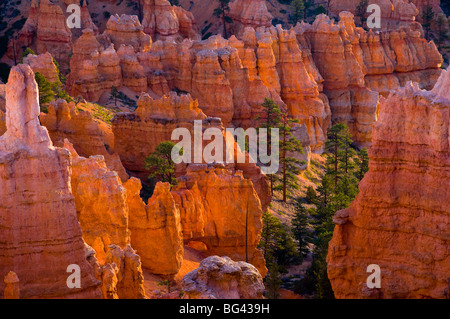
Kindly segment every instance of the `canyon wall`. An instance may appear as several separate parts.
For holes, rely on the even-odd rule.
[[[417,84],[409,82],[405,87],[393,92],[381,103],[379,120],[374,127],[372,146],[369,150],[369,171],[360,184],[360,193],[348,209],[336,213],[333,219],[336,225],[327,258],[328,266],[328,273],[336,298],[445,298],[444,290],[448,288],[448,281],[450,213],[448,203],[450,199],[450,142],[449,138],[450,120],[450,71],[444,71],[432,92],[420,90]],[[381,270],[381,288],[369,289],[366,285],[366,279],[370,274],[365,271],[370,264],[378,264]]]
[[[85,247],[80,226],[77,220],[75,204],[70,185],[70,155],[67,150],[53,147],[47,130],[39,124],[38,90],[31,67],[24,65],[18,65],[12,69],[6,89],[6,121],[7,131],[0,139],[0,203],[1,226],[0,239],[0,277],[2,278],[10,271],[14,271],[21,280],[20,298],[101,298],[99,283],[95,278],[94,269],[86,260]],[[81,270],[81,289],[71,289],[65,284],[69,274],[65,271],[70,264],[77,264]],[[0,280],[0,293],[3,293],[4,283]]]
[[[169,37],[175,39],[181,39],[185,38],[200,39],[200,33],[193,15],[189,12],[178,6],[172,6],[168,0],[144,0],[143,7],[143,18],[142,23],[145,33],[151,35],[153,39],[165,39]]]
[[[270,27],[272,24],[272,16],[269,12],[265,0],[233,0],[229,5],[230,10],[228,14],[231,19],[233,23],[231,33],[232,34],[238,35],[242,33],[246,27],[251,27],[255,29],[262,26],[265,27]]]
[[[42,125],[46,127],[54,144],[63,145],[65,139],[68,139],[73,145],[77,153],[85,157],[96,155],[100,155],[104,157],[108,168],[117,172],[122,181],[128,180],[128,176],[123,166],[117,153],[114,152],[114,138],[108,135],[113,135],[110,128],[102,128],[89,111],[78,110],[78,106],[73,102],[67,103],[65,100],[59,99],[51,102],[48,108],[48,113],[40,113],[40,120]]]
[[[386,96],[392,90],[404,85],[409,80],[418,81],[423,88],[431,89],[439,75],[442,58],[434,44],[423,39],[420,32],[412,28],[376,33],[355,27],[352,13],[341,11],[339,23],[335,23],[324,15],[319,15],[313,24],[299,24],[291,30],[284,30],[279,26],[244,27],[239,37],[231,36],[227,41],[220,36],[213,36],[203,41],[188,39],[178,42],[171,40],[159,41],[143,46],[128,40],[136,36],[135,26],[129,30],[132,35],[125,37],[121,47],[110,47],[114,40],[108,31],[96,37],[89,29],[77,40],[71,60],[72,72],[69,76],[68,87],[71,94],[96,101],[104,94],[108,94],[112,85],[117,87],[124,86],[139,94],[146,92],[153,98],[162,97],[172,91],[191,94],[192,98],[198,100],[198,106],[208,117],[220,117],[224,126],[254,127],[259,124],[255,119],[264,115],[261,105],[265,98],[271,98],[307,128],[311,150],[317,152],[323,151],[327,130],[331,123],[343,121],[349,125],[355,141],[362,146],[370,145],[372,125],[376,120],[379,94]],[[128,20],[125,15],[120,20]]]
[[[295,29],[300,42],[306,42],[310,48],[313,59],[323,79],[323,90],[329,100],[333,122],[345,122],[349,127],[354,139],[359,145],[366,146],[370,145],[373,123],[377,120],[379,94],[386,95],[392,90],[404,85],[409,80],[417,81],[422,88],[431,89],[441,72],[440,67],[443,60],[433,42],[428,42],[420,37],[420,33],[411,29],[401,29],[397,31],[388,31],[376,34],[372,31],[368,32],[355,26],[352,13],[341,11],[339,24],[335,24],[327,15],[319,15],[312,25],[306,24],[298,24]]]
[[[415,20],[421,22],[423,12],[427,6],[430,6],[433,10],[435,14],[443,13],[440,7],[440,0],[374,0],[369,2],[369,4],[376,4],[380,6],[381,12],[381,26],[383,30],[393,30],[402,27],[407,27],[422,28]],[[341,11],[348,11],[356,14],[357,7],[360,3],[360,0],[331,0],[329,3],[329,12],[337,16]],[[368,12],[366,16],[371,15]]]

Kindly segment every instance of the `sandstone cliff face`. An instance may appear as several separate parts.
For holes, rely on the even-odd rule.
[[[15,272],[11,271],[5,276],[4,281],[5,285],[4,294],[4,299],[20,299],[20,289],[19,284],[20,286],[20,281]]]
[[[37,85],[31,67],[20,64],[12,69],[6,89],[7,111],[6,123],[7,131],[0,139],[0,175],[2,176],[0,188],[0,213],[3,217],[1,222],[0,245],[0,277],[4,277],[9,271],[14,271],[21,280],[21,298],[43,298],[50,297],[93,298],[101,297],[99,283],[94,276],[94,270],[86,259],[81,229],[77,220],[74,200],[70,188],[70,155],[67,150],[53,147],[46,129],[39,125],[39,111]],[[72,264],[78,264],[81,269],[81,289],[69,289],[65,283],[69,275],[65,270]],[[4,289],[4,283],[0,281],[0,294]]]
[[[189,38],[196,39],[200,39],[200,34],[193,15],[189,12],[178,6],[172,6],[168,0],[145,0],[143,4],[143,19],[142,24],[146,33],[157,39],[165,39],[169,37],[175,39]]]
[[[129,244],[123,249],[116,245],[110,245],[106,258],[107,264],[104,266],[103,279],[110,269],[115,268],[114,272],[116,279],[113,285],[108,285],[108,280],[104,281],[103,290],[107,295],[111,290],[116,292],[119,299],[145,299],[144,282],[144,278],[142,272],[140,256],[136,254],[136,252]]]
[[[63,146],[71,152],[72,160],[72,169],[71,182],[72,192],[75,198],[76,207],[78,220],[82,228],[84,241],[96,251],[96,257],[102,265],[105,261],[106,255],[109,246],[113,244],[122,247],[127,246],[130,242],[130,232],[128,228],[128,219],[129,211],[126,199],[126,191],[119,179],[118,174],[107,169],[103,156],[93,156],[89,158],[80,157],[67,139]]]
[[[38,72],[42,74],[50,83],[54,83],[59,81],[59,78],[57,68],[53,61],[52,55],[48,51],[44,54],[38,55],[29,55],[23,59],[23,63],[30,65],[34,73]]]
[[[111,122],[116,143],[116,150],[119,154],[123,164],[131,173],[142,178],[146,179],[149,173],[145,169],[145,158],[152,154],[160,143],[171,140],[172,132],[177,128],[186,128],[190,133],[194,144],[194,120],[202,121],[202,128],[218,128],[224,135],[224,149],[226,145],[226,136],[220,119],[209,118],[199,109],[198,102],[189,95],[183,95],[179,96],[173,92],[159,100],[151,98],[147,93],[140,96],[137,110],[132,113],[118,113]],[[267,178],[255,164],[249,163],[247,154],[246,163],[238,164],[229,163],[229,169],[243,171],[244,177],[251,180],[261,200],[263,209],[266,209],[271,199]],[[177,177],[185,174],[185,165],[180,165],[177,169]],[[202,147],[207,145],[209,141],[202,141]],[[237,156],[237,150],[234,155]]]
[[[427,5],[431,6],[436,14],[442,13],[442,9],[440,7],[440,0],[413,0],[409,1],[401,0],[375,0],[368,3],[371,4],[376,4],[380,6],[381,10],[381,25],[383,30],[394,30],[400,27],[408,27],[413,26],[417,28],[421,28],[415,20],[422,21],[422,14],[424,9]],[[360,2],[359,0],[331,0],[329,6],[330,13],[336,15],[343,11],[349,11],[356,15],[356,9]]]
[[[245,262],[235,262],[227,257],[212,256],[205,259],[201,262],[199,268],[187,274],[182,281],[182,289],[185,294],[185,299],[263,299],[264,286],[262,278],[255,267]]]
[[[344,121],[350,126],[355,141],[364,146],[370,145],[372,125],[376,120],[379,94],[386,95],[392,90],[404,85],[409,80],[418,81],[423,88],[430,89],[438,79],[442,58],[433,43],[426,42],[414,28],[376,33],[355,27],[352,14],[348,12],[340,12],[340,21],[337,25],[324,15],[318,16],[314,24],[298,24],[294,29],[284,30],[280,27],[253,26],[244,28],[239,36],[231,36],[228,41],[216,35],[203,42],[189,39],[179,42],[170,39],[153,43],[149,48],[131,44],[134,50],[128,47],[102,49],[99,45],[108,46],[110,35],[104,34],[95,38],[92,33],[80,38],[80,45],[86,48],[72,57],[74,67],[69,79],[76,79],[71,93],[75,95],[79,94],[87,98],[97,100],[114,85],[118,87],[124,85],[137,93],[146,92],[153,97],[163,97],[171,90],[190,93],[199,103],[199,108],[209,117],[220,117],[224,126],[253,127],[258,125],[256,118],[262,115],[261,105],[267,97],[271,98],[307,127],[311,151],[322,152],[330,122]],[[132,19],[122,15],[123,21]]]
[[[8,58],[14,61],[14,56],[18,61],[21,54],[25,48],[30,47],[34,43],[35,39],[38,20],[39,4],[37,0],[32,0],[27,20],[21,30],[17,34],[17,41],[9,41],[8,45],[8,49],[6,54]]]
[[[143,32],[143,28],[137,16],[133,15],[132,16],[123,14],[120,16],[116,14],[111,16],[107,23],[105,31],[103,35],[109,37],[110,40],[114,45],[117,52],[120,49],[122,45],[131,46],[137,51],[147,51],[150,47],[152,41],[151,37],[147,34]]]
[[[369,151],[370,168],[360,185],[360,193],[348,209],[337,212],[334,218],[336,225],[328,256],[328,272],[336,297],[341,298],[444,298],[444,290],[448,287],[449,239],[449,188],[450,142],[448,138],[450,121],[450,99],[449,90],[450,76],[448,71],[444,71],[434,89],[428,92],[420,90],[416,84],[409,83],[403,88],[391,93],[387,99],[382,101],[379,119],[374,128],[372,146]],[[369,289],[366,285],[366,267],[371,264],[378,264],[381,269],[381,289]]]
[[[367,32],[360,28],[355,27],[352,14],[348,12],[340,12],[340,22],[336,25],[325,15],[318,16],[312,25],[305,24],[299,25],[295,28],[298,37],[304,37],[310,43],[312,56],[323,79],[324,92],[329,98],[333,122],[343,122],[347,123],[357,143],[368,146],[371,140],[372,125],[377,118],[378,92],[385,95],[391,90],[405,84],[407,80],[418,80],[422,87],[430,89],[430,85],[434,84],[440,72],[439,66],[442,62],[442,58],[434,44],[421,38],[419,33],[410,29],[375,34],[371,31]]]
[[[66,19],[60,7],[56,4],[51,3],[50,0],[41,0],[40,3],[36,31],[36,52],[40,54],[48,51],[60,62],[61,68],[64,72],[68,70],[69,56],[71,49],[72,34],[66,23]]]
[[[88,245],[86,245],[86,255],[90,264],[94,267],[97,279],[101,281],[101,290],[104,299],[145,299],[144,281],[140,258],[129,244],[125,248],[112,244],[108,248],[104,262],[100,263],[96,257],[96,251]]]
[[[236,0],[231,2],[229,6],[230,7],[229,16],[233,21],[233,30],[232,34],[237,35],[244,31],[245,27],[251,27],[255,28],[263,26],[264,27],[270,27],[272,24],[272,16],[269,12],[267,8],[265,0]]]
[[[198,108],[198,102],[192,99],[191,95],[183,95],[179,96],[172,91],[169,96],[166,96],[160,99],[153,99],[149,94],[142,94],[138,102],[138,107],[135,112],[117,114],[112,121],[112,127],[115,138],[116,145],[116,149],[120,156],[122,162],[127,169],[138,175],[143,177],[148,175],[144,168],[145,164],[145,158],[151,155],[155,150],[158,145],[162,142],[171,140],[171,136],[174,129],[181,127],[193,128],[193,121],[207,118],[202,111]],[[139,130],[140,134],[136,134]]]
[[[192,241],[201,242],[206,245],[208,254],[216,254],[228,256],[234,260],[246,260],[257,268],[264,277],[266,271],[262,254],[257,248],[262,230],[262,212],[261,203],[251,181],[243,177],[241,172],[234,173],[220,165],[190,165],[187,169],[187,174],[179,178],[179,184],[175,186],[172,192],[181,213],[181,222],[183,230],[183,237],[186,242]],[[222,198],[218,202],[217,198]]]
[[[127,191],[127,201],[130,209],[129,220],[129,227],[131,231],[131,241],[133,246],[141,257],[143,266],[148,269],[153,273],[167,275],[176,274],[181,266],[183,258],[183,251],[182,231],[180,219],[180,213],[170,192],[170,185],[167,183],[158,183],[155,188],[152,196],[146,205],[139,196],[141,185],[140,181],[132,178],[124,184]]]
[[[416,6],[408,1],[400,0],[377,0],[369,3],[370,4],[378,4],[381,10],[381,30],[394,30],[400,27],[414,27],[420,30],[421,26],[415,20],[419,13],[419,11]],[[343,11],[347,11],[356,14],[356,9],[360,2],[356,0],[331,0],[329,6],[329,12],[337,16]]]
[[[87,157],[94,155],[99,155],[103,156],[109,169],[116,171],[124,182],[128,177],[118,155],[113,152],[114,145],[111,145],[98,123],[95,121],[90,113],[86,111],[78,111],[74,102],[68,103],[65,100],[59,99],[56,101],[52,101],[48,108],[48,113],[39,115],[42,125],[46,127],[53,142],[58,145],[64,145],[64,139],[68,139],[73,145],[78,154],[82,156]]]

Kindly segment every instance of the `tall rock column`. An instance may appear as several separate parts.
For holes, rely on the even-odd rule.
[[[101,292],[92,267],[86,259],[81,229],[77,219],[74,199],[70,187],[70,155],[67,150],[53,147],[47,130],[39,124],[38,88],[31,68],[26,65],[17,65],[11,71],[6,89],[6,119],[7,131],[0,139],[0,223],[0,277],[2,278],[10,271],[14,271],[21,280],[21,298],[101,298]],[[69,275],[67,269],[72,263],[80,266],[81,288],[68,288],[66,281]],[[0,296],[4,294],[4,283],[0,281]]]
[[[386,100],[382,101],[379,120],[374,126],[372,146],[369,151],[369,171],[360,184],[360,193],[348,209],[336,213],[334,220],[336,225],[327,256],[328,273],[336,298],[445,298],[445,291],[448,287],[450,255],[450,208],[448,204],[450,200],[450,72],[444,71],[434,89],[428,92],[419,89],[417,84],[408,83],[405,88],[392,92]],[[381,288],[371,288],[365,283],[368,277],[367,267],[373,263],[380,267]]]

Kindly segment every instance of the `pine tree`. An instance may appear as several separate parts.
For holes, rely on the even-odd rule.
[[[35,75],[35,79],[37,83],[39,91],[39,101],[41,112],[47,113],[47,109],[46,104],[52,101],[54,97],[54,93],[52,89],[52,87],[50,83],[40,72],[36,72]]]
[[[305,4],[303,0],[293,0],[291,4],[293,10],[292,23],[295,25],[306,18],[306,13]]]
[[[150,156],[145,159],[145,168],[151,172],[148,178],[154,178],[161,182],[167,182],[172,185],[176,185],[177,181],[174,174],[175,170],[175,165],[172,159],[172,149],[176,147],[174,143],[170,141],[166,141],[159,144],[154,152]],[[179,154],[182,155],[182,150],[179,150]]]
[[[32,49],[28,48],[27,48],[22,52],[21,56],[20,63],[23,63],[23,59],[29,55],[30,54],[35,55],[35,53]]]
[[[226,40],[228,38],[227,25],[227,24],[232,22],[230,16],[229,18],[228,14],[230,10],[229,6],[230,0],[219,0],[219,7],[217,7],[214,11],[214,15],[217,17],[222,19],[223,27],[223,36]]]
[[[265,285],[267,292],[266,298],[271,299],[278,299],[280,296],[279,291],[282,283],[281,276],[280,272],[278,268],[278,264],[272,263],[268,265],[268,273],[264,279]]]
[[[267,97],[262,105],[264,114],[264,118],[257,117],[255,120],[262,121],[258,129],[267,129],[267,141],[263,141],[259,143],[265,144],[267,145],[260,145],[260,147],[265,147],[270,155],[272,151],[271,146],[271,135],[272,137],[271,129],[280,127],[282,120],[280,107],[272,100]],[[273,192],[275,185],[276,178],[275,174],[269,174],[268,177],[270,182],[271,194],[273,197]]]
[[[338,156],[339,168],[343,171],[343,175],[347,175],[351,173],[355,167],[353,160],[354,156],[356,155],[356,151],[352,147],[353,140],[351,139],[351,135],[349,131],[347,126],[344,126],[341,132],[340,145],[339,144]]]
[[[258,247],[263,251],[264,259],[269,263],[274,261],[276,256],[275,254],[279,246],[281,236],[280,234],[282,231],[282,226],[280,222],[277,218],[267,211],[264,212],[262,217],[263,225],[263,229],[261,235],[261,239]]]
[[[368,4],[368,0],[361,0],[359,4],[356,9],[356,17],[357,17],[360,19],[361,25],[363,28],[367,20],[366,15],[367,8],[369,3]]]
[[[120,96],[120,95],[116,87],[114,86],[112,86],[111,89],[110,96],[114,98],[114,104],[116,108],[117,106],[117,100]]]
[[[431,25],[434,18],[435,14],[432,7],[431,7],[428,2],[427,4],[423,6],[422,17],[423,22],[422,24],[425,30],[425,35],[426,39],[430,40],[430,35]]]
[[[294,189],[299,189],[298,182],[297,176],[300,172],[300,165],[304,164],[303,162],[293,157],[289,156],[289,154],[303,154],[303,149],[300,141],[293,136],[290,123],[295,123],[298,121],[291,120],[286,116],[282,116],[282,123],[280,126],[281,135],[280,148],[280,163],[281,167],[279,181],[281,183],[274,188],[278,190],[282,190],[283,194],[283,202],[287,202],[287,193]]]
[[[355,157],[355,163],[357,167],[356,173],[356,177],[357,177],[359,181],[361,181],[365,174],[369,169],[369,159],[368,155],[367,150],[365,147],[358,152],[356,159]]]
[[[309,253],[309,249],[308,245],[312,242],[312,239],[308,221],[309,221],[308,214],[306,209],[302,204],[300,199],[297,199],[295,207],[295,214],[292,223],[293,228],[292,229],[293,235],[297,242],[298,251],[301,258],[301,261]]]
[[[438,49],[441,50],[442,48],[442,44],[447,40],[449,36],[448,31],[450,29],[449,24],[449,20],[442,14],[440,14],[437,19],[436,22],[436,37]]]
[[[340,123],[331,127],[327,134],[328,138],[325,147],[326,151],[332,155],[327,157],[327,164],[328,170],[327,174],[334,176],[334,182],[335,190],[337,187],[338,178],[339,170],[339,149],[342,144],[342,140],[344,136],[343,132],[347,127],[345,123]]]
[[[307,188],[306,195],[306,200],[308,204],[312,204],[315,203],[317,196],[316,192],[312,186],[308,186]]]

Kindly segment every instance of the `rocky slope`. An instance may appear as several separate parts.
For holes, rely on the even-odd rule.
[[[420,90],[417,85],[410,82],[403,88],[391,93],[381,104],[379,120],[374,127],[372,146],[369,151],[370,168],[360,185],[360,193],[348,209],[337,212],[334,218],[336,225],[328,256],[328,273],[336,298],[444,298],[444,290],[448,287],[449,237],[450,161],[449,129],[450,121],[450,97],[449,93],[450,71],[444,71],[433,90],[427,91]],[[378,264],[381,269],[381,289],[369,289],[366,285],[366,267],[371,264]]]

